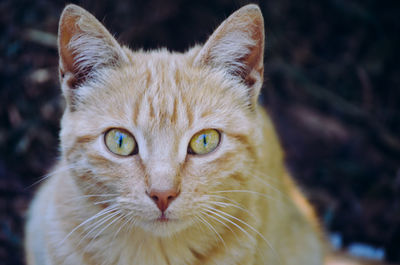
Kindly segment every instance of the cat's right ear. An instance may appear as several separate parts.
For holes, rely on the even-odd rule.
[[[129,60],[116,40],[98,20],[92,15],[81,7],[72,4],[66,6],[61,15],[59,26],[58,39],[59,59],[59,70],[62,89],[68,105],[73,105],[74,95],[75,91],[90,78],[95,78],[96,71],[102,68],[112,67],[116,67]]]

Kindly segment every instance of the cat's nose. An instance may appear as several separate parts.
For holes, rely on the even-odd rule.
[[[148,194],[150,198],[154,201],[159,209],[163,212],[167,209],[170,203],[179,195],[179,191],[175,190],[177,189],[161,190],[156,190],[152,189]]]

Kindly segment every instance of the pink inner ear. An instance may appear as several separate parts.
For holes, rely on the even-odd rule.
[[[82,33],[76,23],[79,18],[78,16],[70,14],[65,14],[61,19],[60,23],[59,32],[59,43],[60,65],[60,69],[63,73],[67,72],[76,73],[74,66],[74,54],[69,47],[69,44],[73,36]]]
[[[250,47],[250,52],[247,57],[248,58],[244,58],[244,63],[250,68],[248,69],[253,69],[261,73],[263,72],[263,65],[264,43],[264,32],[263,21],[262,17],[256,16],[253,19],[254,22],[249,24],[249,28],[251,33],[251,39],[255,40],[255,45],[252,47]]]

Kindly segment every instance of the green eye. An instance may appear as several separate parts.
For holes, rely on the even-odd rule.
[[[207,129],[199,132],[194,135],[190,141],[188,151],[189,153],[202,155],[205,154],[212,152],[218,145],[220,141],[220,134],[217,130],[213,129]]]
[[[108,149],[113,153],[122,156],[127,156],[138,153],[137,152],[137,146],[136,142],[134,138],[131,134],[124,130],[120,129],[112,129],[105,133],[105,143]]]

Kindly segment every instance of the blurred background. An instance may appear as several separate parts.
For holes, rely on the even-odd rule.
[[[251,1],[259,4],[264,14],[267,34],[265,84],[261,100],[273,117],[286,151],[287,164],[296,179],[317,209],[324,226],[332,237],[335,244],[349,251],[365,246],[387,261],[400,263],[400,55],[400,1],[370,0],[271,0],[267,1]],[[0,264],[23,264],[23,227],[27,207],[38,185],[32,185],[46,174],[57,159],[59,120],[64,107],[58,83],[56,38],[59,15],[67,2],[50,0],[0,0]],[[170,50],[183,51],[194,44],[204,42],[220,22],[235,10],[250,2],[237,0],[203,0],[91,1],[70,1],[80,5],[95,15],[123,43],[135,48],[152,49],[167,46]]]

